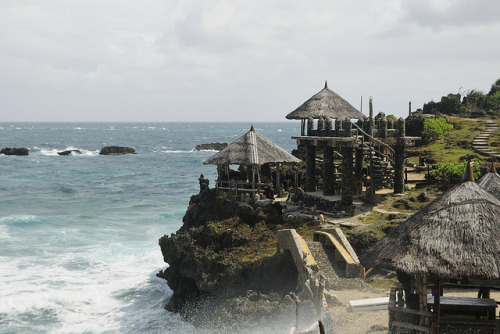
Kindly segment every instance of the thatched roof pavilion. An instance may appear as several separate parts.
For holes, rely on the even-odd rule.
[[[495,169],[494,162],[492,162],[492,164],[490,172],[486,174],[478,180],[477,184],[484,189],[489,192],[499,200],[500,200],[500,175],[497,174]]]
[[[276,163],[278,170],[276,183],[279,191],[280,184],[279,179],[279,173],[280,163],[297,163],[302,161],[284,150],[260,134],[256,132],[252,125],[249,131],[229,145],[224,149],[205,161],[204,164],[218,165],[218,172],[222,166],[226,169],[225,174],[229,177],[229,165],[240,165],[251,166],[252,172],[251,188],[255,189],[260,182],[259,166],[268,163]],[[238,181],[233,184],[232,180],[223,184],[231,190],[234,185],[236,193],[238,191]],[[217,190],[222,189],[219,185],[221,180],[217,180]],[[219,177],[222,175],[219,172]]]
[[[475,183],[471,178],[465,180],[455,186],[408,219],[369,249],[361,258],[362,264],[367,267],[380,267],[403,272],[407,274],[430,274],[440,278],[459,278],[472,277],[486,279],[498,279],[500,275],[500,226],[498,218],[500,213],[500,201]]]
[[[365,116],[348,102],[336,93],[329,89],[325,81],[325,87],[319,92],[313,96],[296,109],[286,116],[287,119],[310,119],[308,118],[317,119],[321,118],[340,119],[351,118],[360,119]]]
[[[453,328],[454,333],[457,327],[478,326],[482,328],[492,328],[496,326],[495,319],[496,301],[489,298],[489,285],[486,281],[498,280],[500,276],[500,225],[498,221],[500,210],[500,201],[475,183],[470,162],[466,168],[466,178],[408,219],[367,250],[360,260],[363,265],[370,268],[379,267],[398,271],[402,276],[410,277],[414,285],[403,279],[403,288],[397,287],[391,289],[389,308],[389,327],[393,329],[390,333],[396,333],[398,327],[423,331],[435,334],[443,327]],[[452,279],[472,279],[481,281],[479,293],[484,298],[468,298],[444,297],[441,283]],[[432,280],[432,296],[427,296],[427,278]],[[405,318],[404,314],[412,314],[413,318]],[[487,318],[474,318],[486,314]],[[415,310],[415,299],[419,310]],[[442,307],[446,311],[441,314]]]
[[[204,162],[204,164],[221,165],[230,165],[234,164],[243,165],[261,165],[267,163],[298,163],[300,160],[284,150],[254,130],[253,125],[248,132],[219,152]]]

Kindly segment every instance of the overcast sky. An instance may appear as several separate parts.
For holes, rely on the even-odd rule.
[[[406,117],[410,100],[414,111],[430,100],[438,101],[442,95],[475,89],[488,93],[492,83],[500,77],[500,0],[355,0],[254,0],[0,0],[0,121],[285,121],[285,116],[323,88],[326,79],[330,88],[359,109],[363,95],[363,112],[367,115],[368,97],[372,95],[375,111]]]

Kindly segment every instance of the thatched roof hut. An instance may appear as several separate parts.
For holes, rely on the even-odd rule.
[[[267,163],[298,163],[300,160],[284,150],[254,130],[253,125],[248,132],[219,152],[204,162],[204,164],[221,165],[261,165]]]
[[[478,180],[477,184],[484,189],[489,192],[499,200],[500,200],[500,175],[497,174],[495,168],[494,164],[492,161],[492,166],[490,172],[486,174]]]
[[[442,278],[458,278],[471,277],[485,279],[498,279],[500,274],[500,226],[499,222],[500,206],[500,201],[475,183],[472,176],[458,184],[412,216],[369,249],[361,258],[362,264],[367,267],[380,267],[403,272],[407,274],[429,274]],[[472,173],[470,165],[466,167]]]
[[[360,119],[365,116],[340,96],[328,88],[326,81],[325,83],[325,87],[319,92],[313,96],[292,112],[285,117],[288,119],[318,119],[324,117],[332,119],[342,119],[349,118]]]

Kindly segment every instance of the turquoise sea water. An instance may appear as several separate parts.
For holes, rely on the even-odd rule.
[[[251,124],[237,123],[0,123],[0,147],[28,147],[30,156],[0,156],[0,333],[197,333],[196,329],[163,308],[172,293],[165,282],[154,275],[166,266],[157,242],[160,236],[174,232],[180,227],[190,196],[199,190],[198,178],[201,172],[213,182],[216,173],[215,166],[206,166],[201,163],[216,152],[210,151],[193,152],[194,145],[211,142],[232,142],[248,131]],[[300,124],[291,122],[254,124],[257,131],[290,152],[296,145],[290,136],[299,134]],[[98,156],[99,149],[107,145],[130,146],[136,150],[136,155],[112,156]],[[56,151],[79,149],[83,155],[58,156]]]

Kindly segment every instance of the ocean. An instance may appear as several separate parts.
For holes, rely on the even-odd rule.
[[[0,333],[196,333],[200,332],[178,316],[163,309],[172,293],[165,281],[156,277],[156,273],[166,267],[158,243],[160,236],[173,233],[180,227],[191,195],[199,191],[198,177],[201,173],[213,183],[217,169],[202,162],[217,152],[192,150],[197,144],[215,142],[232,142],[247,132],[252,124],[246,123],[0,123],[0,147],[27,147],[30,156],[0,156]],[[300,124],[293,121],[275,123],[254,123],[255,130],[289,152],[297,145],[291,136],[300,134]],[[99,156],[100,148],[112,145],[133,147],[138,154],[117,156]],[[58,156],[57,151],[80,149],[81,155]]]

